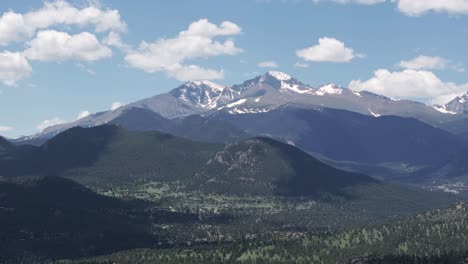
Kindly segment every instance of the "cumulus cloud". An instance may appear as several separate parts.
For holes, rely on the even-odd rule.
[[[103,43],[104,44],[110,46],[115,47],[124,51],[125,52],[130,52],[131,50],[131,46],[123,42],[123,41],[120,34],[112,31],[104,38]]]
[[[278,66],[278,64],[274,61],[262,61],[264,62],[259,62],[257,65],[258,67],[263,68],[277,68]]]
[[[210,79],[218,79],[223,77],[223,72],[210,69],[204,69],[199,66],[193,65],[185,65],[186,60],[224,55],[234,55],[240,53],[242,50],[236,46],[232,39],[228,39],[223,42],[214,39],[215,37],[226,36],[233,36],[241,33],[241,28],[234,23],[226,21],[221,23],[219,26],[211,23],[206,19],[201,19],[191,24],[187,30],[180,32],[176,38],[161,39],[154,42],[150,43],[144,41],[140,44],[138,49],[130,52],[124,57],[129,66],[140,69],[150,73],[159,72],[163,71],[180,80],[185,80],[189,77],[200,79],[208,77]],[[196,73],[200,73],[199,77]]]
[[[180,32],[179,37],[188,37],[192,36],[197,37],[205,36],[203,37],[227,36],[237,35],[241,33],[241,28],[234,23],[227,21],[222,22],[219,26],[209,22],[207,19],[201,19],[197,21],[190,24],[188,30]]]
[[[75,25],[80,27],[91,26],[98,32],[111,31],[126,31],[126,24],[122,21],[118,10],[102,9],[95,3],[81,9],[75,7],[63,0],[56,0],[58,1],[45,2],[43,7],[24,14],[16,13],[12,11],[5,12],[0,18],[0,45],[7,45],[12,42],[17,41],[21,41],[34,35],[37,30],[44,29],[58,25]]]
[[[411,60],[404,60],[399,63],[399,67],[406,69],[411,69],[418,70],[422,69],[429,70],[439,70],[452,69],[463,73],[464,69],[459,65],[453,64],[448,60],[444,58],[437,56],[425,56],[421,55]]]
[[[126,24],[121,18],[118,10],[100,8],[99,1],[89,1],[87,6],[78,8],[63,0],[54,1],[45,1],[42,7],[25,13],[18,13],[10,10],[0,15],[0,46],[7,46],[13,42],[26,41],[27,49],[23,52],[15,52],[5,51],[0,53],[0,80],[3,84],[11,86],[16,84],[16,82],[29,76],[33,69],[27,60],[50,61],[61,61],[73,59],[83,61],[93,61],[110,57],[113,51],[104,44],[100,43],[94,34],[87,32],[82,32],[74,35],[54,30],[48,30],[48,28],[60,26],[65,27],[74,26],[80,28],[86,27],[100,33],[108,31],[110,36],[126,31]]]
[[[57,117],[53,117],[55,118],[48,119],[43,121],[39,124],[37,126],[38,131],[40,131],[40,132],[46,129],[47,128],[55,125],[64,124],[66,121]]]
[[[111,104],[111,109],[112,111],[117,109],[121,107],[122,106],[124,105],[120,102],[116,102],[118,101],[114,102]]]
[[[397,72],[392,72],[385,69],[380,69],[374,72],[374,76],[370,79],[365,81],[357,80],[350,81],[349,88],[358,91],[365,90],[390,97],[396,98],[413,99],[418,99],[427,103],[438,104],[442,104],[447,102],[455,97],[468,91],[468,83],[462,84],[457,84],[450,82],[445,82],[433,73],[429,71],[408,69]]]
[[[424,14],[428,12],[442,12],[454,14],[468,14],[468,0],[398,0],[397,3],[398,10],[408,15],[413,16],[419,16]]]
[[[4,85],[12,86],[16,84],[16,82],[29,76],[32,70],[31,66],[24,56],[21,53],[4,51],[0,53],[0,80]]]
[[[314,3],[327,2],[333,2],[343,4],[353,3],[357,4],[372,5],[382,3],[386,1],[387,0],[313,0]]]
[[[348,62],[357,57],[361,57],[364,55],[355,54],[352,48],[346,47],[344,43],[334,38],[323,37],[319,39],[319,43],[317,45],[302,49],[296,50],[296,55],[300,58],[306,61],[321,62],[330,62],[341,63]]]
[[[48,61],[62,61],[71,59],[87,61],[94,61],[105,58],[111,57],[112,53],[111,49],[101,44],[98,40],[95,35],[88,32],[84,32],[74,35],[70,35],[65,32],[61,32],[53,30],[46,30],[44,31],[40,31],[35,38],[28,43],[29,47],[24,53],[27,58],[31,60]]]
[[[0,132],[6,132],[14,130],[14,128],[9,126],[0,126]]]
[[[77,120],[84,118],[90,115],[91,113],[88,111],[81,111],[78,115],[76,119]]]

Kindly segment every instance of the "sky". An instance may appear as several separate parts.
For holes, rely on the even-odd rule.
[[[90,113],[109,110],[124,104],[169,91],[187,81],[195,79],[208,79],[224,85],[233,85],[271,70],[282,71],[313,87],[333,83],[356,90],[367,90],[393,98],[417,100],[428,104],[442,104],[468,91],[468,0],[224,0],[172,1],[81,0],[31,1],[1,0],[0,6],[0,135],[12,138],[36,133],[50,125],[73,121]]]

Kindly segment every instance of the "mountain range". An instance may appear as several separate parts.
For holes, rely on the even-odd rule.
[[[468,95],[458,97],[444,106],[430,106],[414,101],[393,99],[365,91],[358,92],[332,84],[328,84],[315,88],[305,84],[282,72],[271,71],[239,84],[230,86],[219,85],[210,81],[190,81],[168,92],[134,102],[114,110],[92,114],[74,122],[52,126],[35,135],[14,140],[17,145],[31,144],[40,145],[63,131],[75,127],[93,127],[107,124],[120,126],[130,131],[157,131],[196,141],[225,144],[256,136],[271,137],[295,146],[326,161],[335,166],[369,174],[378,177],[400,178],[410,176],[417,170],[445,162],[451,157],[462,151],[466,144],[464,139],[468,134],[468,117],[464,110]],[[25,146],[26,152],[31,151],[29,147]]]
[[[439,126],[447,122],[460,119],[464,116],[461,106],[456,106],[453,101],[445,106],[428,106],[422,103],[406,100],[397,100],[365,91],[359,92],[338,86],[334,84],[329,84],[314,88],[301,82],[287,74],[280,72],[271,71],[262,75],[233,86],[224,86],[205,80],[188,82],[168,92],[134,102],[111,111],[95,113],[74,122],[49,127],[37,134],[27,137],[20,138],[15,142],[34,142],[34,140],[50,138],[60,132],[75,126],[89,127],[108,123],[117,118],[130,108],[142,108],[158,114],[167,119],[181,118],[195,114],[207,116],[218,111],[224,111],[231,114],[262,113],[290,104],[298,105],[307,108],[325,107],[346,110],[376,117],[386,115],[392,115],[415,118],[432,125]]]

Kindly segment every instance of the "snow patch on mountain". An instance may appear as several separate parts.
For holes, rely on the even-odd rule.
[[[227,108],[232,108],[236,106],[244,104],[247,100],[245,99],[241,99],[239,100],[234,102],[226,105]]]
[[[329,84],[319,87],[315,93],[316,95],[323,96],[326,94],[335,94],[339,95],[343,93],[343,89],[340,87],[334,84]]]
[[[445,114],[453,114],[453,115],[457,114],[456,112],[447,110],[446,107],[447,106],[434,105],[433,108],[438,111]]]
[[[198,86],[204,85],[213,89],[214,90],[218,91],[222,91],[227,87],[207,80],[200,80],[196,81],[191,81],[187,83],[192,84]]]
[[[290,84],[283,82],[282,81],[281,88],[282,90],[286,90],[293,91],[293,92],[302,94],[305,93],[309,93],[313,91],[312,89],[300,89],[300,86],[295,84]]]
[[[374,113],[369,107],[368,109],[369,113],[373,116],[376,117],[380,117],[381,115],[377,113]]]
[[[262,108],[233,108],[228,111],[229,114],[248,114],[263,113],[268,112],[272,109]]]

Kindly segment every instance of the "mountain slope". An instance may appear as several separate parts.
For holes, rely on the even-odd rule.
[[[336,109],[322,108],[310,109],[294,106],[286,106],[265,113],[234,115],[227,113],[216,113],[212,118],[228,122],[234,126],[244,130],[253,135],[265,135],[281,139],[297,146],[310,153],[318,153],[334,160],[346,160],[366,163],[399,162],[421,164],[429,164],[433,162],[443,160],[448,156],[460,150],[463,145],[461,139],[449,133],[421,122],[415,119],[390,116],[374,117]]]
[[[450,132],[460,136],[466,139],[468,139],[468,117],[461,117],[461,118],[450,121],[445,123],[441,125],[441,129],[442,128]]]
[[[416,175],[415,179],[423,179],[425,184],[434,186],[448,184],[448,189],[452,189],[458,191],[465,191],[467,190],[466,186],[468,185],[468,147],[466,147],[453,155],[448,156],[447,159],[441,162],[437,163],[430,167],[422,171]]]
[[[210,192],[238,194],[265,195],[277,194],[290,196],[315,195],[322,193],[328,193],[339,194],[340,190],[348,186],[378,182],[367,176],[338,170],[322,163],[296,147],[266,138],[253,138],[229,145],[210,159],[207,163],[196,175],[196,188]]]
[[[111,185],[116,182],[123,183],[129,183],[137,181],[158,180],[176,180],[191,176],[211,155],[221,148],[220,145],[196,142],[153,131],[145,132],[128,131],[124,129],[109,125],[90,128],[73,128],[61,133],[40,147],[33,147],[27,152],[14,158],[0,159],[0,175],[5,177],[18,176],[53,174],[70,177],[99,184]]]
[[[193,115],[170,120],[162,117],[158,114],[147,109],[139,108],[131,108],[125,110],[120,116],[108,123],[109,124],[113,124],[130,130],[139,131],[149,131],[154,130],[197,141],[219,143],[229,143],[240,139],[250,137],[247,133],[239,129],[235,128],[228,123],[212,119],[208,119],[198,115]]]

